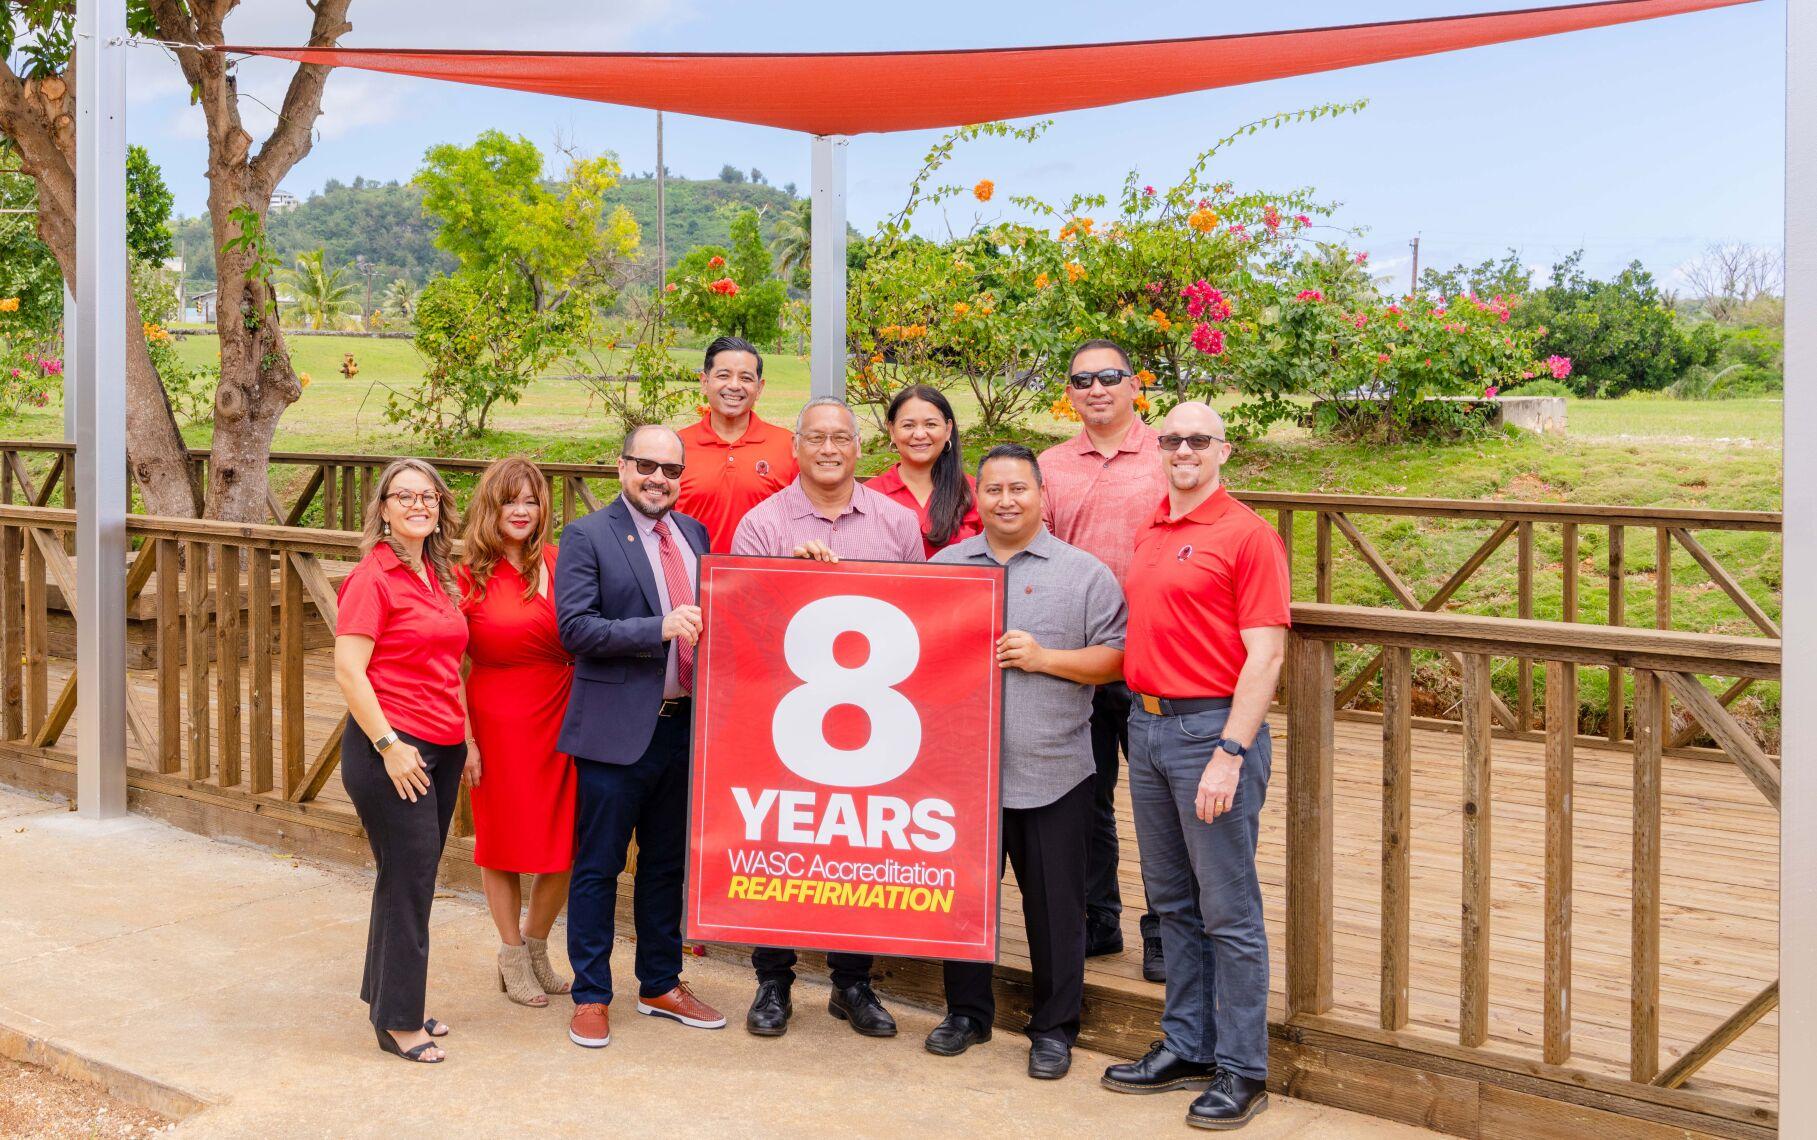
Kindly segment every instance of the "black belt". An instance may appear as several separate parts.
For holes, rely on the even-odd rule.
[[[1203,712],[1228,710],[1232,704],[1232,697],[1166,699],[1133,692],[1131,697],[1149,714],[1159,716],[1180,716]]]
[[[691,709],[691,696],[673,699],[664,699],[659,710],[659,717],[666,718],[687,715]]]

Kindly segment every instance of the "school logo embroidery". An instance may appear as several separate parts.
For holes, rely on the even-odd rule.
[[[1188,561],[1194,552],[1194,548],[1189,544],[1181,547],[1176,554],[1176,561],[1183,563]]]
[[[771,465],[767,459],[759,459],[755,465],[755,470],[758,475],[763,476],[768,476],[771,471]]]

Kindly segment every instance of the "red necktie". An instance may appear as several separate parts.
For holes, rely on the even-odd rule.
[[[656,520],[653,529],[659,540],[659,556],[663,571],[669,602],[672,608],[694,604],[693,586],[680,552],[673,540],[666,519]],[[677,682],[684,692],[692,694],[695,650],[686,640],[678,638],[676,642],[677,656]]]

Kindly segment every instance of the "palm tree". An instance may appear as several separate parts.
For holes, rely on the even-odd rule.
[[[390,283],[383,294],[380,306],[381,312],[405,321],[410,320],[414,315],[419,294],[408,278],[399,278]]]
[[[811,199],[800,199],[778,219],[772,243],[779,275],[786,280],[792,277],[797,269],[811,268]]]
[[[354,284],[346,279],[347,269],[343,266],[329,270],[325,264],[325,250],[319,249],[297,255],[294,269],[281,272],[280,283],[287,286],[292,295],[290,303],[301,315],[308,327],[319,329],[337,327],[343,319],[358,311]]]

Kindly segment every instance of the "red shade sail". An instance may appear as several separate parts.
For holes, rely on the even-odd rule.
[[[934,128],[1055,113],[1374,63],[1740,4],[1755,0],[1608,0],[1548,8],[1324,28],[1167,40],[1002,49],[853,53],[629,53],[462,51],[374,48],[224,47],[218,50],[556,95],[771,126],[817,134],[850,134]]]

